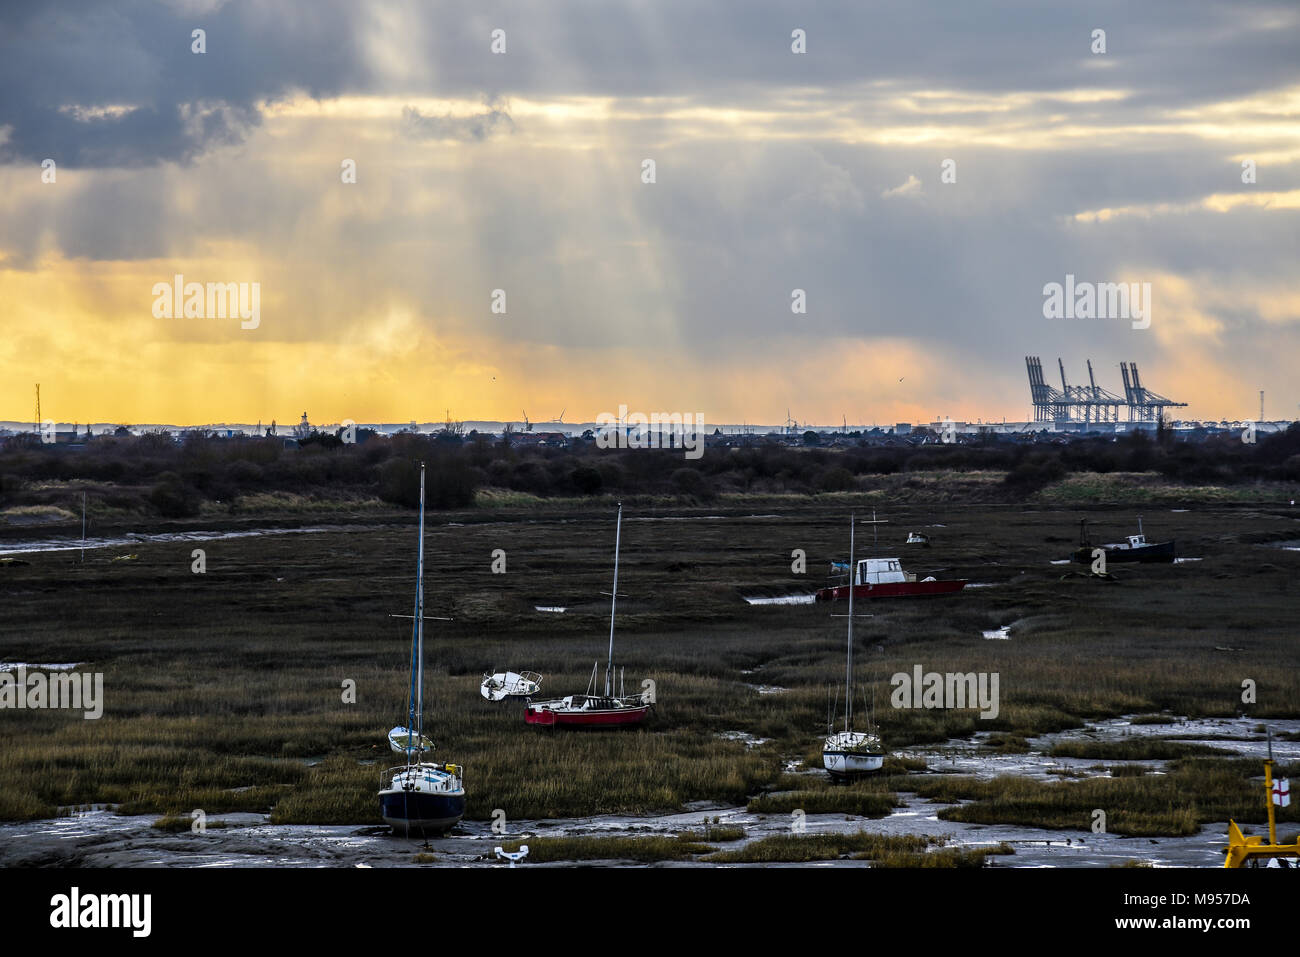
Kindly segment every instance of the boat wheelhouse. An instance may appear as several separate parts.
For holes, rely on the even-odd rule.
[[[965,587],[967,580],[938,580],[933,577],[918,580],[917,574],[905,572],[898,557],[882,557],[857,560],[850,588],[848,571],[849,563],[832,563],[832,572],[838,572],[843,582],[820,590],[815,594],[818,601],[842,600],[852,596],[859,599],[868,598],[913,597],[956,593]]]

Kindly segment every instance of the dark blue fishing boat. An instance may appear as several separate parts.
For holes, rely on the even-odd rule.
[[[1139,529],[1137,534],[1128,536],[1124,542],[1093,545],[1087,527],[1086,519],[1080,522],[1080,545],[1072,554],[1073,562],[1090,564],[1095,558],[1094,550],[1104,551],[1106,561],[1110,563],[1174,563],[1176,556],[1176,540],[1153,543],[1146,541],[1140,516],[1138,520]]]
[[[383,776],[384,785],[379,792],[381,816],[396,832],[422,836],[443,833],[461,820],[465,811],[466,794],[463,784],[463,770],[459,765],[434,763],[424,759],[434,748],[432,741],[423,734],[423,623],[424,619],[423,575],[425,484],[425,469],[421,462],[417,583],[411,655],[411,678],[407,725],[393,728],[388,735],[390,747],[407,758],[404,765],[388,769]]]

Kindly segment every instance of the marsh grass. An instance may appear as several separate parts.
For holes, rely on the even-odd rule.
[[[1140,736],[1112,741],[1078,740],[1059,742],[1052,747],[1050,753],[1052,757],[1110,760],[1168,760],[1197,756],[1221,756],[1230,755],[1234,752],[1208,745],[1173,740],[1168,738]]]
[[[1054,782],[1011,776],[983,779],[955,776],[913,779],[917,795],[940,803],[970,802],[939,810],[940,819],[983,824],[1018,824],[1048,828],[1086,831],[1091,828],[1093,809],[1105,810],[1107,832],[1135,836],[1185,836],[1199,832],[1201,824],[1233,818],[1246,824],[1267,820],[1261,784],[1252,777],[1262,771],[1258,762],[1248,759],[1186,758],[1173,762],[1165,775],[1126,776]],[[1280,820],[1300,819],[1294,807],[1279,810]],[[1278,775],[1289,773],[1285,767],[1278,767]]]
[[[0,510],[0,522],[43,522],[72,521],[78,516],[67,509],[55,506],[12,506]]]
[[[1140,504],[1219,504],[1264,501],[1284,497],[1285,483],[1261,483],[1232,486],[1194,485],[1171,482],[1156,472],[1117,472],[1103,473],[1079,472],[1052,483],[1034,494],[1033,499],[1038,502],[1059,505],[1071,504],[1090,505],[1098,502]]]
[[[703,859],[708,863],[718,864],[739,863],[794,863],[851,858],[877,860],[892,856],[898,861],[905,855],[909,860],[923,856],[927,848],[940,842],[941,838],[906,835],[898,836],[877,834],[859,831],[854,833],[799,835],[775,835],[754,841],[741,848],[714,853]]]
[[[992,847],[961,848],[943,847],[923,853],[902,851],[885,853],[873,859],[873,867],[890,868],[952,869],[981,868],[988,865],[988,858],[1015,854],[1014,848],[1005,842]]]
[[[477,508],[442,516],[427,529],[427,613],[457,618],[428,626],[428,725],[439,748],[433,758],[464,765],[471,819],[487,820],[500,807],[511,820],[681,810],[687,802],[772,800],[774,790],[815,792],[808,799],[877,809],[896,792],[940,788],[951,775],[924,775],[925,759],[890,757],[880,778],[835,794],[813,774],[785,781],[780,767],[791,756],[820,767],[829,689],[843,675],[843,623],[822,606],[747,606],[740,595],[756,584],[780,593],[816,587],[813,571],[845,553],[845,514],[869,498],[848,493],[828,506],[789,498],[720,498],[702,509],[648,505],[625,518],[616,655],[630,690],[653,677],[660,700],[640,731],[571,734],[525,727],[520,703],[486,703],[477,692],[484,671],[501,668],[540,670],[547,695],[581,691],[607,643],[612,514],[594,517],[589,503],[550,503],[545,509]],[[78,562],[68,553],[36,553],[0,574],[5,620],[0,661],[74,661],[105,674],[105,714],[95,722],[63,711],[6,710],[0,762],[0,820],[53,816],[58,806],[107,802],[129,813],[188,815],[190,810],[270,812],[279,823],[376,824],[380,774],[394,762],[383,735],[406,715],[410,624],[387,616],[409,612],[415,528],[405,513],[385,527],[208,542],[208,574],[191,574],[190,543],[141,543],[136,562],[112,562],[108,550]],[[1206,507],[1168,521],[1207,561],[1186,566],[1125,568],[1119,585],[1063,584],[1048,560],[1077,527],[1075,511],[894,504],[888,528],[943,522],[930,549],[907,556],[909,570],[995,582],[996,586],[925,602],[880,603],[857,631],[859,707],[872,700],[887,749],[945,742],[992,730],[997,747],[1121,714],[1236,715],[1241,704],[1222,669],[1242,659],[1268,678],[1270,693],[1249,711],[1257,719],[1300,716],[1300,652],[1289,633],[1290,589],[1300,556],[1280,551],[1263,568],[1247,536],[1272,533],[1275,517]],[[1001,713],[987,721],[974,710],[894,709],[889,678],[918,664],[935,671],[997,671],[1001,677]],[[1175,811],[1203,821],[1208,808],[1243,808],[1241,774],[1212,801],[1192,778],[1176,789],[1149,776],[1104,780],[1112,799],[1172,825]],[[1095,797],[1055,805],[1011,804],[982,812],[1024,823],[1062,820]],[[1149,756],[1141,742],[1095,753],[1104,762]],[[1020,621],[1010,642],[984,642],[981,629]],[[730,730],[772,739],[757,749],[715,736]],[[795,546],[808,551],[809,575],[791,575],[788,555]],[[490,554],[498,546],[509,554],[508,574],[491,575]],[[1128,508],[1092,516],[1104,525],[1131,525]],[[268,516],[250,513],[221,527],[258,527]],[[536,614],[533,605],[568,605],[565,614]],[[723,518],[658,522],[639,519],[691,515]],[[356,703],[342,701],[343,681],[356,682]],[[1216,650],[1225,645],[1248,648],[1248,660]],[[914,475],[921,488],[942,491],[941,481]],[[759,695],[757,684],[781,686],[786,693]],[[1171,756],[1196,753],[1166,741]]]
[[[1150,769],[1144,765],[1136,764],[1131,764],[1127,765],[1112,765],[1107,769],[1111,777],[1140,777],[1146,774]]]
[[[877,818],[887,816],[894,807],[903,806],[895,794],[856,790],[845,788],[814,790],[798,790],[758,796],[750,801],[747,809],[752,813],[787,813],[799,810],[808,814],[831,813],[851,814]]]
[[[10,785],[0,789],[0,820],[9,821],[20,821],[42,819],[56,816],[56,808],[54,804],[43,800],[30,790],[17,786]]]
[[[237,513],[272,513],[317,515],[366,511],[382,512],[392,507],[377,498],[361,494],[337,494],[332,496],[310,495],[279,491],[240,495],[228,505],[216,502],[203,502],[200,514],[205,517],[212,515],[225,515]]]

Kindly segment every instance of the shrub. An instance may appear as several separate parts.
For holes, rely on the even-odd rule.
[[[186,484],[175,473],[164,473],[160,482],[154,486],[150,494],[150,503],[163,516],[169,518],[191,517],[199,514],[202,499],[197,490]]]
[[[603,484],[603,478],[598,470],[589,466],[580,466],[571,474],[571,481],[580,493],[584,495],[592,495],[599,491]]]
[[[708,478],[698,471],[691,468],[680,468],[673,472],[670,480],[673,487],[677,492],[701,500],[708,500],[714,497],[713,487]]]

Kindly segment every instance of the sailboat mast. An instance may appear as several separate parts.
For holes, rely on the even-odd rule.
[[[423,571],[424,537],[425,483],[425,466],[421,461],[420,468],[419,539],[417,565],[417,582],[415,612],[414,653],[417,659],[415,674],[416,687],[414,725],[417,746],[422,739],[423,685],[424,664],[423,643]]]
[[[621,513],[622,507],[620,502],[618,509],[616,527],[616,546],[614,568],[613,590],[611,596],[611,612],[609,650],[605,682],[605,696],[612,696],[611,679],[613,663],[613,650],[618,574],[619,553],[621,540]]]
[[[846,661],[846,708],[845,731],[851,731],[852,709],[852,686],[853,612],[854,581],[856,569],[855,562],[855,519],[851,514],[850,559],[850,574]]]

